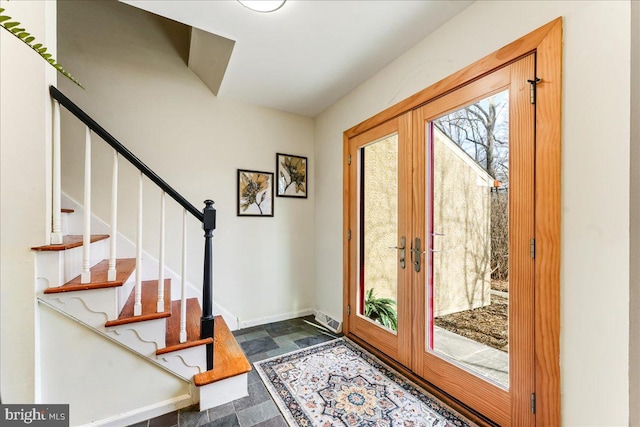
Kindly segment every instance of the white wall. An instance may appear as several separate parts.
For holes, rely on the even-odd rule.
[[[47,85],[56,81],[55,71],[30,49],[5,31],[0,29],[0,262],[0,394],[3,403],[26,403],[36,401],[38,360],[36,355],[37,315],[34,296],[35,284],[35,262],[30,247],[47,243],[49,210],[47,202],[48,198],[45,185],[50,155],[44,142],[50,135],[50,117],[51,109]],[[55,3],[43,2],[14,2],[0,2],[0,7],[6,8],[5,13],[19,21],[55,54]]]
[[[631,217],[630,234],[630,351],[629,373],[630,377],[630,426],[640,426],[640,265],[638,261],[640,257],[640,2],[631,2],[631,30],[632,34],[631,45],[631,160],[630,213]]]
[[[373,77],[317,118],[315,162],[316,168],[316,234],[315,275],[317,308],[342,318],[342,132],[360,122],[559,16],[564,16],[562,212],[561,317],[561,369],[563,426],[623,426],[629,423],[628,373],[629,323],[629,158],[630,5],[628,1],[557,1],[551,2],[529,1],[507,2],[482,1],[475,3]]]
[[[146,412],[157,406],[161,406],[164,412],[171,412],[175,404],[181,407],[189,406],[191,402],[188,383],[178,378],[98,334],[44,305],[39,305],[42,355],[42,402],[70,404],[70,425],[74,426],[87,424],[127,414],[126,422],[131,423],[159,415]]]
[[[189,70],[159,18],[119,2],[59,2],[59,57],[86,87],[84,91],[66,82],[60,83],[63,91],[200,210],[206,198],[215,200],[218,216],[215,238],[215,300],[245,323],[280,315],[295,315],[312,307],[314,194],[313,161],[314,123],[311,119],[218,98]],[[274,218],[240,218],[236,216],[236,168],[275,172],[275,152],[309,156],[310,197],[306,200],[276,198]],[[82,203],[82,184],[83,128],[66,114],[64,122],[63,159],[63,190]],[[110,164],[100,161],[111,157],[106,144],[94,141],[95,171],[93,178],[94,211],[100,217],[109,221]],[[136,176],[130,166],[121,162],[119,227],[130,238],[135,237]],[[144,247],[157,255],[159,220],[158,215],[159,191],[146,180]],[[189,280],[196,285],[202,283],[203,233],[196,220],[189,217]],[[168,265],[180,273],[180,212],[175,203],[167,202]]]

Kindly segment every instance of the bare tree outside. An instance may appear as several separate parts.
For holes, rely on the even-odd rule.
[[[467,209],[465,221],[456,226],[467,228],[466,234],[470,239],[487,239],[486,251],[474,251],[475,247],[469,244],[464,248],[467,258],[476,262],[464,264],[469,270],[465,278],[469,309],[435,316],[434,321],[436,326],[508,354],[508,341],[509,226],[509,91],[503,91],[451,112],[433,121],[434,125],[455,144],[493,180],[485,190],[488,197],[489,208],[488,217],[481,221],[473,216],[478,214],[471,208]],[[482,284],[475,277],[490,277],[490,299],[487,304],[470,306],[474,295]],[[450,194],[446,197],[462,198],[476,204],[463,192],[458,194]],[[436,256],[442,258],[447,255],[442,252]],[[449,259],[448,263],[465,261]],[[449,237],[442,236],[443,242]],[[478,181],[477,185],[487,185]]]
[[[499,184],[492,189],[491,208],[491,276],[497,290],[508,291],[508,203],[509,181],[509,165],[508,92],[502,92],[453,112],[436,120],[435,125],[453,141],[458,145],[479,165],[487,171]]]

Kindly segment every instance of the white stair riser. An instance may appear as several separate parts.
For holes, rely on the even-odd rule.
[[[64,271],[65,283],[78,276],[82,272],[83,256],[83,247],[81,246],[64,251]],[[92,243],[90,246],[90,266],[92,267],[103,260],[108,257],[109,243],[109,238]]]
[[[69,213],[63,212],[61,214],[61,224],[62,236],[71,234],[69,231],[70,227],[69,225],[70,219],[70,215],[73,215],[73,213]]]
[[[61,286],[78,276],[82,271],[82,246],[62,251],[40,251],[36,253],[37,273],[37,278],[46,280],[48,287],[56,287]],[[108,238],[91,244],[91,267],[104,259],[105,253],[108,253]],[[39,289],[40,292],[45,289]]]
[[[200,387],[194,387],[199,395],[199,410],[202,411],[230,402],[234,400],[248,396],[248,374],[243,374]]]
[[[66,232],[63,228],[64,234],[83,234],[84,209],[81,204],[76,203],[62,193],[62,205],[74,210],[74,212],[69,214],[63,214],[63,217],[67,216]],[[110,234],[111,230],[109,226],[97,218],[92,213],[91,225],[91,234]]]
[[[187,378],[191,378],[195,375],[206,371],[206,346],[203,345],[160,355],[157,356],[157,361],[172,371]]]
[[[117,310],[119,314],[120,313],[125,304],[132,292],[135,285],[135,275],[136,271],[134,270],[125,283],[120,288],[118,292]]]

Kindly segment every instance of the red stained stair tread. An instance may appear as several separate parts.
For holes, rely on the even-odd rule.
[[[76,291],[105,288],[122,286],[127,280],[135,269],[135,258],[129,258],[127,259],[116,259],[116,280],[111,282],[107,281],[108,267],[108,260],[104,260],[97,264],[91,268],[91,282],[86,284],[81,284],[81,274],[62,286],[58,287],[49,288],[44,291],[45,294],[49,294]]]
[[[164,288],[164,300],[165,304],[164,311],[159,313],[157,311],[157,298],[158,294],[157,289],[158,280],[142,281],[141,291],[142,314],[139,316],[134,316],[135,288],[133,289],[118,318],[118,319],[106,322],[105,326],[107,327],[120,325],[155,319],[164,318],[171,316],[171,290],[170,279],[165,279]]]
[[[216,316],[214,326],[214,369],[198,374],[194,376],[194,384],[197,386],[202,386],[238,375],[247,373],[251,371],[251,366],[239,345],[221,316]]]
[[[43,246],[33,247],[30,249],[37,251],[60,251],[75,248],[83,245],[83,235],[67,235],[63,237],[63,243],[58,245],[47,245]],[[92,243],[109,238],[109,235],[90,235],[90,242]]]

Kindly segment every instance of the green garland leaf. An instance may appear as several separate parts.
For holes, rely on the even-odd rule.
[[[51,65],[64,76],[80,87],[84,89],[81,83],[61,66],[52,56],[50,53],[46,53],[47,49],[42,43],[31,44],[35,41],[35,37],[33,36],[23,28],[19,27],[20,23],[16,21],[11,21],[12,17],[2,14],[5,10],[4,8],[0,8],[0,26],[23,42],[37,53],[47,62]]]

